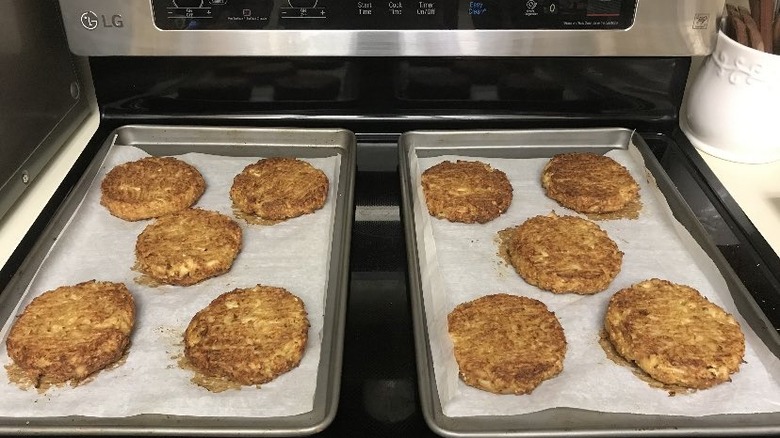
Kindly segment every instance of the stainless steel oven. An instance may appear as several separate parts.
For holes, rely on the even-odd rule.
[[[517,131],[618,128],[639,136],[656,175],[679,209],[722,266],[756,332],[778,356],[780,317],[780,260],[679,129],[679,115],[691,65],[711,52],[724,0],[432,0],[428,1],[264,0],[58,0],[69,49],[88,60],[100,117],[97,130],[2,271],[3,306],[14,305],[8,297],[26,284],[96,173],[109,145],[135,145],[157,153],[200,151],[233,156],[243,143],[263,144],[262,130],[342,131],[354,133],[354,184],[343,190],[351,205],[339,218],[349,222],[341,239],[347,253],[338,275],[344,275],[343,313],[337,313],[328,340],[327,394],[316,400],[316,411],[292,418],[156,415],[98,418],[81,416],[16,418],[0,413],[2,432],[210,435],[420,436],[592,436],[603,435],[776,434],[780,428],[780,417],[772,413],[704,417],[606,414],[560,408],[536,414],[463,421],[442,415],[428,393],[431,383],[422,342],[416,252],[411,250],[409,205],[402,193],[404,168],[402,134],[417,130],[444,133],[486,132],[498,136]]]

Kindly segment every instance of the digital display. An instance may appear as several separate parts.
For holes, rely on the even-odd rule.
[[[156,27],[165,30],[248,30],[271,29],[277,30],[294,29],[385,29],[392,30],[415,29],[528,29],[626,29],[632,25],[638,0],[379,0],[151,0]]]

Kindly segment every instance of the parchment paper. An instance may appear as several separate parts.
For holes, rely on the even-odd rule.
[[[613,150],[606,154],[627,167],[639,184],[643,208],[638,219],[605,220],[597,222],[624,252],[622,270],[607,290],[592,296],[558,295],[530,286],[498,256],[497,232],[518,225],[531,217],[555,212],[559,215],[579,215],[546,197],[540,183],[541,172],[548,159],[477,159],[505,171],[514,188],[512,205],[504,215],[484,225],[459,224],[433,218],[428,214],[420,184],[421,172],[444,160],[478,160],[473,157],[444,156],[418,159],[411,150],[410,162],[414,188],[414,208],[424,300],[436,383],[444,414],[451,417],[522,414],[558,407],[568,407],[605,412],[691,416],[730,413],[780,412],[780,362],[757,337],[739,315],[723,278],[713,262],[672,214],[667,202],[646,169],[641,155],[633,144],[626,150]],[[710,389],[672,397],[663,389],[652,388],[629,370],[609,360],[598,343],[608,300],[617,290],[653,277],[690,285],[737,317],[747,340],[746,361],[731,382]],[[527,296],[544,302],[556,315],[563,326],[568,345],[563,371],[559,376],[544,382],[530,395],[497,395],[467,386],[460,379],[447,329],[447,315],[457,304],[498,292]]]
[[[42,394],[33,389],[24,391],[9,381],[4,370],[0,383],[0,416],[43,417],[74,415],[101,417],[123,417],[146,413],[203,416],[263,417],[291,416],[312,410],[320,355],[324,309],[340,156],[305,160],[329,176],[330,189],[324,209],[271,226],[247,224],[243,219],[236,219],[243,231],[242,249],[228,273],[189,287],[170,286],[146,287],[134,281],[140,274],[132,270],[136,238],[151,221],[127,222],[112,216],[99,203],[101,182],[106,172],[118,164],[148,156],[142,150],[129,146],[113,146],[84,199],[46,258],[14,313],[19,314],[31,299],[44,291],[93,279],[125,283],[135,298],[137,319],[126,361],[119,367],[98,373],[91,382],[77,387],[54,387]],[[298,367],[259,388],[253,386],[213,393],[191,382],[194,372],[181,369],[177,363],[183,352],[183,334],[192,316],[219,295],[236,288],[251,287],[258,284],[283,287],[304,301],[311,327],[305,353]],[[208,187],[196,207],[218,211],[234,218],[229,193],[233,177],[261,157],[234,157],[189,153],[177,157],[197,167],[203,175]],[[4,366],[9,363],[5,340],[14,318],[3,326],[0,360]]]

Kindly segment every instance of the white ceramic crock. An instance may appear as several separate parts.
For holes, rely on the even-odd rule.
[[[705,61],[697,76],[689,86],[686,109],[680,126],[695,147],[706,153],[730,161],[745,163],[766,163],[780,159],[780,56],[766,53],[744,46],[731,39],[722,30],[718,33],[715,51]]]

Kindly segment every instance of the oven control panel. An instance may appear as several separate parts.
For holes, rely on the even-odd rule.
[[[155,26],[162,30],[232,30],[283,29],[398,30],[410,29],[427,30],[490,29],[534,30],[555,29],[627,29],[633,24],[638,0],[377,0],[151,0]]]
[[[712,52],[726,0],[58,0],[70,47],[75,54],[89,56],[218,56],[338,57],[391,56],[403,57],[646,56],[677,56],[706,55]]]

